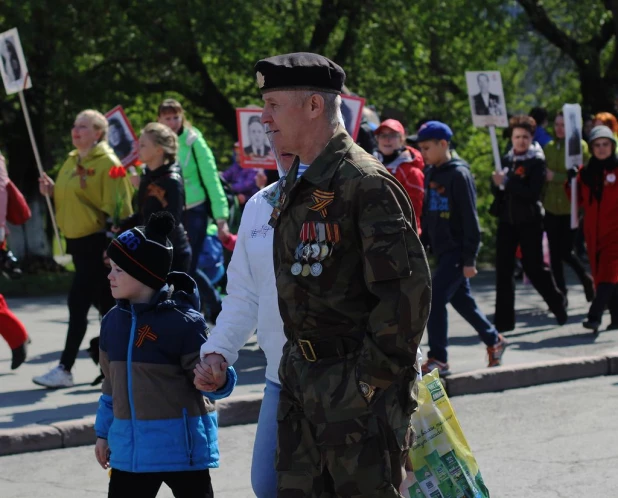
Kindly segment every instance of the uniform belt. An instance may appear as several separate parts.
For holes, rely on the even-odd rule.
[[[305,339],[297,339],[296,341],[304,358],[309,362],[315,362],[322,359],[337,357],[342,358],[359,348],[361,342],[355,339],[346,337],[334,337],[330,338],[309,340]]]

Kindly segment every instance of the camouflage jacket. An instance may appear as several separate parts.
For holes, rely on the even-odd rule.
[[[334,335],[351,337],[362,342],[361,363],[362,380],[375,387],[386,387],[405,369],[409,372],[416,360],[417,349],[429,315],[431,296],[430,273],[423,248],[419,240],[414,213],[407,192],[379,161],[359,147],[340,125],[326,147],[299,180],[295,181],[299,164],[298,158],[287,175],[279,213],[274,210],[271,224],[275,226],[274,249],[274,263],[280,310],[287,340],[320,339]],[[303,266],[319,263],[321,270],[319,275],[302,273],[297,276],[299,258]],[[318,246],[326,245],[328,249],[316,256],[314,241],[325,237],[327,242],[317,240]],[[306,243],[306,231],[311,239]],[[302,251],[309,244],[310,250]]]

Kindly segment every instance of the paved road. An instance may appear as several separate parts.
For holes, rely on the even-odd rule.
[[[618,476],[615,469],[618,461],[618,377],[602,377],[509,391],[502,393],[457,397],[452,400],[460,422],[479,463],[485,481],[493,498],[596,498],[617,496]],[[82,498],[106,496],[107,474],[98,467],[93,457],[93,446],[0,457],[0,497],[5,498]],[[220,431],[221,467],[212,473],[217,498],[243,498],[252,496],[249,472],[255,425],[225,427]],[[158,495],[163,498],[172,497],[170,490],[164,487]]]
[[[77,361],[74,371],[76,386],[70,389],[51,391],[33,385],[30,378],[44,372],[58,361],[65,339],[68,315],[64,296],[33,299],[9,299],[9,304],[26,325],[33,339],[30,360],[15,372],[10,372],[10,350],[0,343],[0,430],[9,428],[81,418],[95,413],[99,389],[88,384],[99,374],[96,367],[84,352]],[[512,344],[505,356],[505,363],[514,364],[558,359],[564,357],[601,354],[618,349],[618,331],[604,333],[596,340],[580,326],[587,310],[581,286],[573,286],[569,294],[571,318],[565,327],[556,327],[553,317],[547,315],[545,305],[531,286],[519,284],[517,294],[518,328],[507,335]],[[485,350],[473,329],[452,310],[449,315],[450,360],[452,372],[462,372],[483,368],[486,364]],[[236,367],[239,372],[239,385],[232,396],[263,392],[265,360],[254,339],[242,351]],[[473,282],[474,292],[483,311],[489,314],[493,313],[494,299],[494,272],[482,272]],[[90,314],[90,326],[82,348],[87,348],[90,337],[98,336],[98,319],[95,313]]]

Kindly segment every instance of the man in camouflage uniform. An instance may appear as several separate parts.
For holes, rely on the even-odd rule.
[[[317,54],[286,54],[259,61],[254,68],[265,103],[262,120],[268,126],[277,150],[299,156],[288,173],[270,222],[275,227],[274,260],[280,310],[287,339],[279,371],[282,387],[278,413],[278,496],[283,498],[318,497],[399,497],[406,456],[412,440],[411,415],[415,408],[416,353],[430,310],[430,274],[423,249],[418,237],[413,210],[405,190],[376,159],[357,146],[338,121],[339,95],[346,74],[337,64]],[[301,165],[310,166],[296,181]]]

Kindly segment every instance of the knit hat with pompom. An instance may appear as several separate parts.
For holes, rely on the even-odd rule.
[[[124,271],[147,286],[156,290],[161,289],[166,283],[167,276],[170,270],[173,256],[173,248],[168,236],[176,226],[173,216],[168,212],[162,211],[151,215],[146,226],[139,226],[124,232],[111,242],[107,251],[109,258]]]

